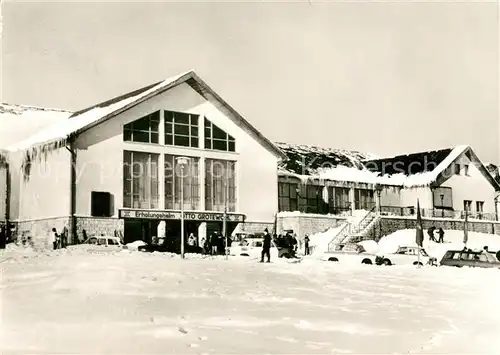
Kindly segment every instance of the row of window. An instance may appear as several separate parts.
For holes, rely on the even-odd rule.
[[[475,205],[477,214],[478,213],[483,213],[484,211],[484,201],[476,201],[476,205]],[[473,201],[469,200],[464,200],[464,210],[470,212],[472,212]]]
[[[199,135],[199,115],[169,111],[164,111],[164,141],[166,146],[167,145],[196,148],[200,148]],[[124,141],[159,144],[159,136],[160,110],[135,121],[129,123],[124,126]],[[205,135],[204,144],[205,149],[235,152],[235,139],[205,117],[204,122],[204,131]]]
[[[183,196],[184,210],[199,210],[201,197],[205,199],[205,210],[214,211],[223,211],[226,205],[228,211],[233,213],[236,209],[236,165],[235,161],[205,159],[205,197],[201,196],[200,181],[200,172],[199,168],[200,158],[190,156],[186,165],[181,168],[177,160],[177,156],[165,154],[164,181],[160,183],[158,167],[159,154],[151,153],[124,151],[123,179],[124,189],[123,195],[124,201],[124,207],[129,208],[152,209],[159,208],[159,183],[164,184],[164,191],[165,209],[181,209],[181,193]]]
[[[297,183],[279,182],[278,185],[279,211],[300,211],[310,213],[339,213],[350,210],[351,204],[349,197],[349,188],[333,187],[327,187],[312,185],[302,185]],[[355,194],[354,203],[356,209],[364,209],[369,210],[375,206],[373,190],[359,189],[355,189]]]

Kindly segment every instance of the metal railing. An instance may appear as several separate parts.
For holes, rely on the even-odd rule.
[[[437,218],[460,219],[465,219],[465,211],[452,210],[446,209],[425,209],[421,208],[420,210],[422,218],[428,217]],[[400,216],[407,217],[416,216],[417,209],[413,207],[382,206],[380,208],[380,214],[383,216]],[[494,221],[498,220],[496,214],[494,213],[472,212],[468,212],[468,218],[472,219]]]
[[[329,243],[328,246],[328,251],[330,251],[334,250],[334,246],[350,234],[351,225],[347,222],[346,222],[339,232],[335,235]]]

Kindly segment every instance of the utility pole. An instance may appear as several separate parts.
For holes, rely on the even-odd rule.
[[[224,204],[223,225],[223,235],[225,239],[225,252],[226,260],[228,260],[229,249],[228,246],[227,224],[227,219],[228,199],[228,187],[227,168],[226,166],[226,171],[224,179]]]

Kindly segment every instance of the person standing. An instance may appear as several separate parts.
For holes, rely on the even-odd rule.
[[[444,243],[444,234],[445,234],[444,230],[440,227],[438,231],[439,239],[438,238],[438,243]]]
[[[310,252],[309,245],[310,240],[307,234],[304,239],[305,249],[305,255],[310,255]]]
[[[7,232],[6,234],[6,229],[3,225],[1,226],[0,227],[0,249],[5,249],[6,247],[6,238]]]
[[[270,262],[270,256],[271,240],[271,236],[269,233],[267,228],[266,227],[263,243],[263,247],[261,255],[261,261],[259,262],[264,262],[264,257],[267,256],[267,262]]]
[[[432,226],[428,229],[428,231],[427,232],[429,236],[429,241],[436,242],[436,240],[434,234],[434,233],[436,229],[436,227]]]
[[[57,250],[58,236],[57,232],[55,228],[52,228],[52,230],[50,234],[49,243],[52,243],[54,251],[56,248]]]

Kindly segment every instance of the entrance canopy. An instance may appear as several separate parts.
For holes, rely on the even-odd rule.
[[[173,210],[152,210],[130,209],[119,209],[119,218],[145,219],[166,220],[181,220],[181,211]],[[206,211],[184,211],[184,219],[186,220],[211,222],[216,221],[223,221],[224,217],[224,213],[220,212]],[[226,221],[231,222],[244,222],[246,217],[244,214],[230,213],[226,213]]]

